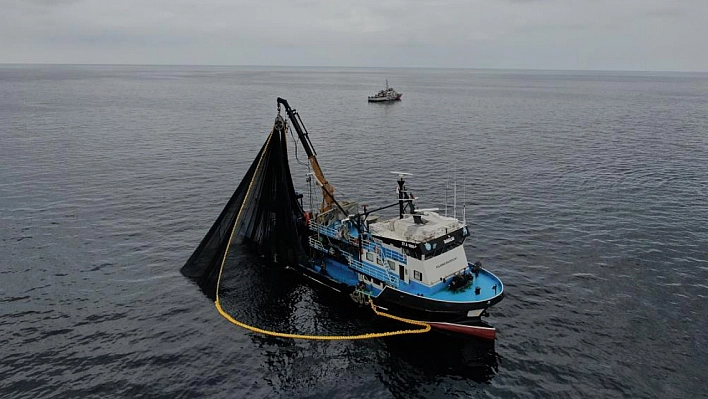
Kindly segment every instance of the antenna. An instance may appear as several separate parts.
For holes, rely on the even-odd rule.
[[[457,183],[456,176],[457,170],[455,165],[454,175],[453,192],[453,198],[454,196],[453,203],[453,217],[457,219],[456,214],[457,194]]]
[[[310,172],[306,176],[306,181],[308,186],[309,194],[309,212],[313,212],[314,208],[312,186],[312,177]],[[309,164],[308,166],[308,171],[309,169]]]
[[[446,179],[445,194],[445,215],[447,218],[448,214],[448,200],[449,180],[450,175],[449,170],[449,168]]]
[[[466,225],[466,175],[463,180],[463,224]]]

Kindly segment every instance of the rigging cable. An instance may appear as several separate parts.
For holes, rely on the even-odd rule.
[[[308,175],[311,174],[310,164],[299,160],[298,151],[297,140],[295,140],[292,130],[286,124],[286,128],[292,138],[295,152],[295,158],[297,163],[301,165],[306,166],[308,170]],[[336,187],[333,187],[334,191],[332,194],[336,193],[341,194],[342,197],[347,198],[352,198],[347,196],[344,192]],[[300,124],[304,127],[304,123],[300,120]]]
[[[294,148],[296,162],[299,164],[307,167],[306,181],[308,185],[308,189],[309,195],[308,199],[309,209],[311,212],[314,208],[312,186],[311,179],[312,181],[312,173],[310,164],[306,162],[299,161],[297,140],[295,140],[292,130],[288,126],[286,122],[285,129],[289,132],[292,139],[293,144]]]
[[[289,132],[291,137],[292,138],[295,151],[295,157],[298,164],[302,165],[307,166],[308,170],[308,174],[310,171],[310,167],[309,163],[306,163],[299,160],[298,153],[297,142],[295,139],[291,129],[288,128],[286,123],[286,128]]]

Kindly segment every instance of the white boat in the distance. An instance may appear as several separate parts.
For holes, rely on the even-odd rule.
[[[403,93],[398,93],[392,88],[388,86],[388,82],[386,79],[386,88],[380,91],[374,95],[368,97],[368,102],[383,102],[400,101]]]

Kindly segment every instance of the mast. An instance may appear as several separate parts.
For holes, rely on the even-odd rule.
[[[399,215],[399,219],[402,219],[404,214],[404,191],[405,189],[403,175],[399,175],[398,185],[398,189]]]
[[[336,202],[334,198],[334,187],[327,181],[317,160],[314,148],[309,138],[309,135],[296,110],[291,109],[286,99],[277,97],[278,110],[282,104],[304,148],[306,153],[315,177],[322,190],[323,200],[319,211],[323,213],[331,209]]]
[[[415,213],[415,207],[414,202],[415,198],[412,194],[406,191],[404,176],[409,175],[411,173],[401,172],[390,172],[398,175],[399,177],[397,190],[398,194],[399,214],[399,219],[403,218],[406,210],[406,206],[408,207],[408,211],[411,215]]]

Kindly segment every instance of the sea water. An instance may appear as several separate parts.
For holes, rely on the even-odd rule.
[[[370,398],[525,397],[701,397],[708,371],[708,74],[669,73],[407,69],[126,66],[2,65],[0,77],[0,396],[9,398],[80,397],[285,397]],[[394,171],[409,172],[408,185],[424,208],[435,207],[466,219],[472,234],[465,243],[468,259],[481,262],[505,282],[506,298],[492,309],[487,320],[498,328],[497,342],[452,338],[435,333],[423,336],[344,342],[291,341],[260,336],[227,323],[200,290],[178,272],[210,227],[271,130],[279,95],[300,112],[326,175],[340,198],[356,199],[372,208],[396,201]],[[334,335],[391,329],[367,312],[246,255],[228,299],[242,321],[292,332]],[[305,153],[289,143],[294,182],[309,203]],[[366,97],[381,89],[386,81],[404,96],[400,103],[368,104]]]

